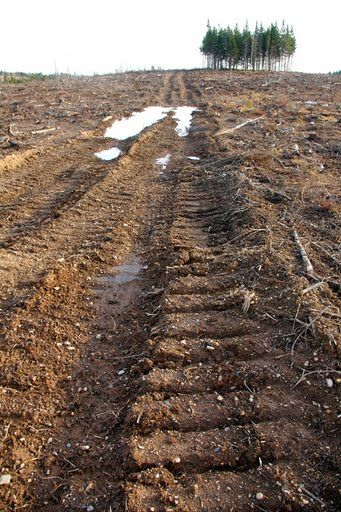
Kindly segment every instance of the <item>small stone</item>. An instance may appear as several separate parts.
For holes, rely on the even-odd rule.
[[[328,379],[327,377],[326,382],[328,388],[332,388],[333,386],[333,380],[329,378]]]
[[[123,375],[125,372],[125,370],[120,370],[118,373],[119,376]]]
[[[72,445],[69,441],[67,444],[66,442],[66,447],[69,448],[73,447],[72,446]]]
[[[86,451],[90,450],[90,446],[88,445],[83,445],[79,448],[81,448],[81,450]]]
[[[97,334],[96,337],[97,340],[101,340],[102,336],[102,334]]]
[[[181,461],[180,457],[175,457],[177,458],[174,458],[173,462],[176,463],[180,463]]]
[[[0,485],[8,485],[10,483],[11,479],[11,475],[7,474],[5,474],[0,477]]]
[[[262,500],[266,497],[262,494],[264,493],[258,492],[256,495],[256,499],[258,500]]]
[[[86,509],[87,511],[88,512],[93,512],[94,511],[94,507],[92,505],[88,505]]]
[[[217,398],[217,400],[221,402],[222,401],[225,399],[220,395],[218,395]]]
[[[211,351],[215,350],[215,347],[208,345],[206,346],[206,350]]]

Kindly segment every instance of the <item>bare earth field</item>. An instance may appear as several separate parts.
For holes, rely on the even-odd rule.
[[[0,85],[0,322],[0,511],[200,512],[289,511],[335,511],[341,508],[339,427],[340,347],[340,172],[341,136],[340,78],[336,76],[205,71],[134,73],[88,78],[67,78],[13,85]],[[189,135],[181,137],[175,132],[176,121],[171,114],[138,135],[117,143],[103,135],[112,122],[152,106],[196,106]],[[102,161],[93,154],[119,144],[123,154],[115,161]],[[169,165],[158,165],[155,160],[170,154]]]

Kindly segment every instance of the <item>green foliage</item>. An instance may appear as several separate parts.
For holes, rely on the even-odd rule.
[[[45,80],[51,77],[50,75],[45,75],[41,73],[31,73],[15,72],[17,73],[1,72],[0,70],[0,81],[7,83],[13,84],[22,83],[35,80]]]
[[[250,31],[247,23],[241,32],[237,24],[233,30],[230,27],[217,29],[208,23],[207,30],[202,42],[200,50],[206,56],[208,68],[221,69],[226,68],[230,69],[275,70],[286,70],[290,69],[292,57],[296,49],[296,40],[293,29],[283,22],[280,30],[276,22],[265,29],[257,23],[254,32]]]

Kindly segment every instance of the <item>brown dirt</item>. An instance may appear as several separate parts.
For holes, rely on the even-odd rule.
[[[340,234],[340,85],[336,77],[296,74],[193,72],[137,73],[91,78],[74,78],[1,86],[0,165],[0,260],[2,333],[0,340],[0,476],[11,475],[11,483],[0,485],[0,511],[125,511],[130,512],[307,511],[335,511],[340,507],[338,425],[340,326],[339,240]],[[116,162],[101,162],[93,153],[115,145],[102,135],[113,121],[145,107],[156,104],[197,106],[189,136],[180,139],[170,116],[122,144],[122,156]],[[295,229],[312,263],[313,276],[306,270],[293,234]],[[261,119],[224,136],[216,133],[261,115]],[[154,160],[171,153],[171,162],[163,172]],[[201,161],[190,161],[187,156],[199,156]]]

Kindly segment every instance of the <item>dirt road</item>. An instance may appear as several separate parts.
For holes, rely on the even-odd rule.
[[[339,231],[340,195],[340,87],[336,77],[292,74],[197,72],[137,73],[80,79],[72,78],[1,87],[0,179],[1,193],[0,275],[1,279],[0,402],[1,427],[0,482],[1,510],[64,511],[250,511],[333,511],[339,508],[338,388],[341,380],[338,360],[340,337]],[[115,121],[151,105],[196,107],[188,136],[179,137],[172,112],[137,136],[116,143],[104,137],[105,130]],[[123,152],[116,161],[102,161],[94,155],[117,144]]]

